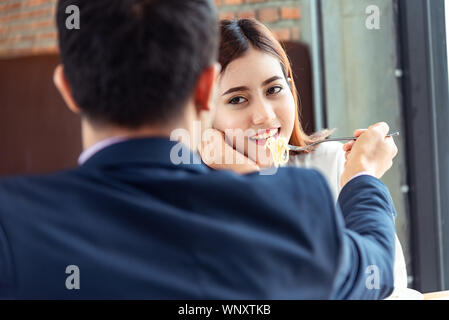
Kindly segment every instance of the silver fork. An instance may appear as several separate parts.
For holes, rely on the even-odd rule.
[[[338,141],[346,141],[357,140],[357,138],[353,137],[345,137],[343,138],[331,138],[316,142],[306,146],[307,147],[301,147],[290,145],[288,145],[289,150],[292,151],[303,151],[307,150],[312,147],[325,142]],[[396,133],[389,134],[385,137],[388,137],[399,136],[400,133],[398,132],[394,132]]]

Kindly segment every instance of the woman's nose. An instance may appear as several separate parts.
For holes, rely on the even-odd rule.
[[[255,108],[255,110],[253,114],[253,123],[256,125],[260,125],[266,122],[269,122],[276,118],[276,115],[272,107],[269,103],[259,103]]]

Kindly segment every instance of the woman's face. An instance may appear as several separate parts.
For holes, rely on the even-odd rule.
[[[279,137],[286,138],[288,142],[293,131],[295,116],[295,105],[292,93],[283,73],[279,60],[270,54],[251,48],[241,57],[231,62],[220,76],[218,80],[218,93],[215,119],[213,127],[224,132],[227,140],[235,149],[263,167],[271,164],[266,162],[266,158],[270,159],[268,150],[263,150],[268,137]]]

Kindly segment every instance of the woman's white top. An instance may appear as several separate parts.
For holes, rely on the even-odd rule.
[[[319,170],[327,180],[331,190],[334,195],[334,199],[336,200],[341,189],[339,183],[340,177],[344,169],[345,159],[345,153],[342,148],[342,144],[338,142],[327,142],[318,145],[316,149],[310,153],[291,156],[290,157],[288,165],[298,167],[311,168]],[[395,241],[394,281],[395,288],[407,288],[407,274],[405,260],[401,245],[396,234]]]

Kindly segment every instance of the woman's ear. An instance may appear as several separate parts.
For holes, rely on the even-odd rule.
[[[56,68],[54,72],[53,79],[54,83],[56,87],[60,93],[67,106],[70,110],[76,114],[80,114],[81,113],[81,109],[79,107],[76,103],[72,95],[70,87],[64,73],[64,68],[61,64],[56,67]]]

